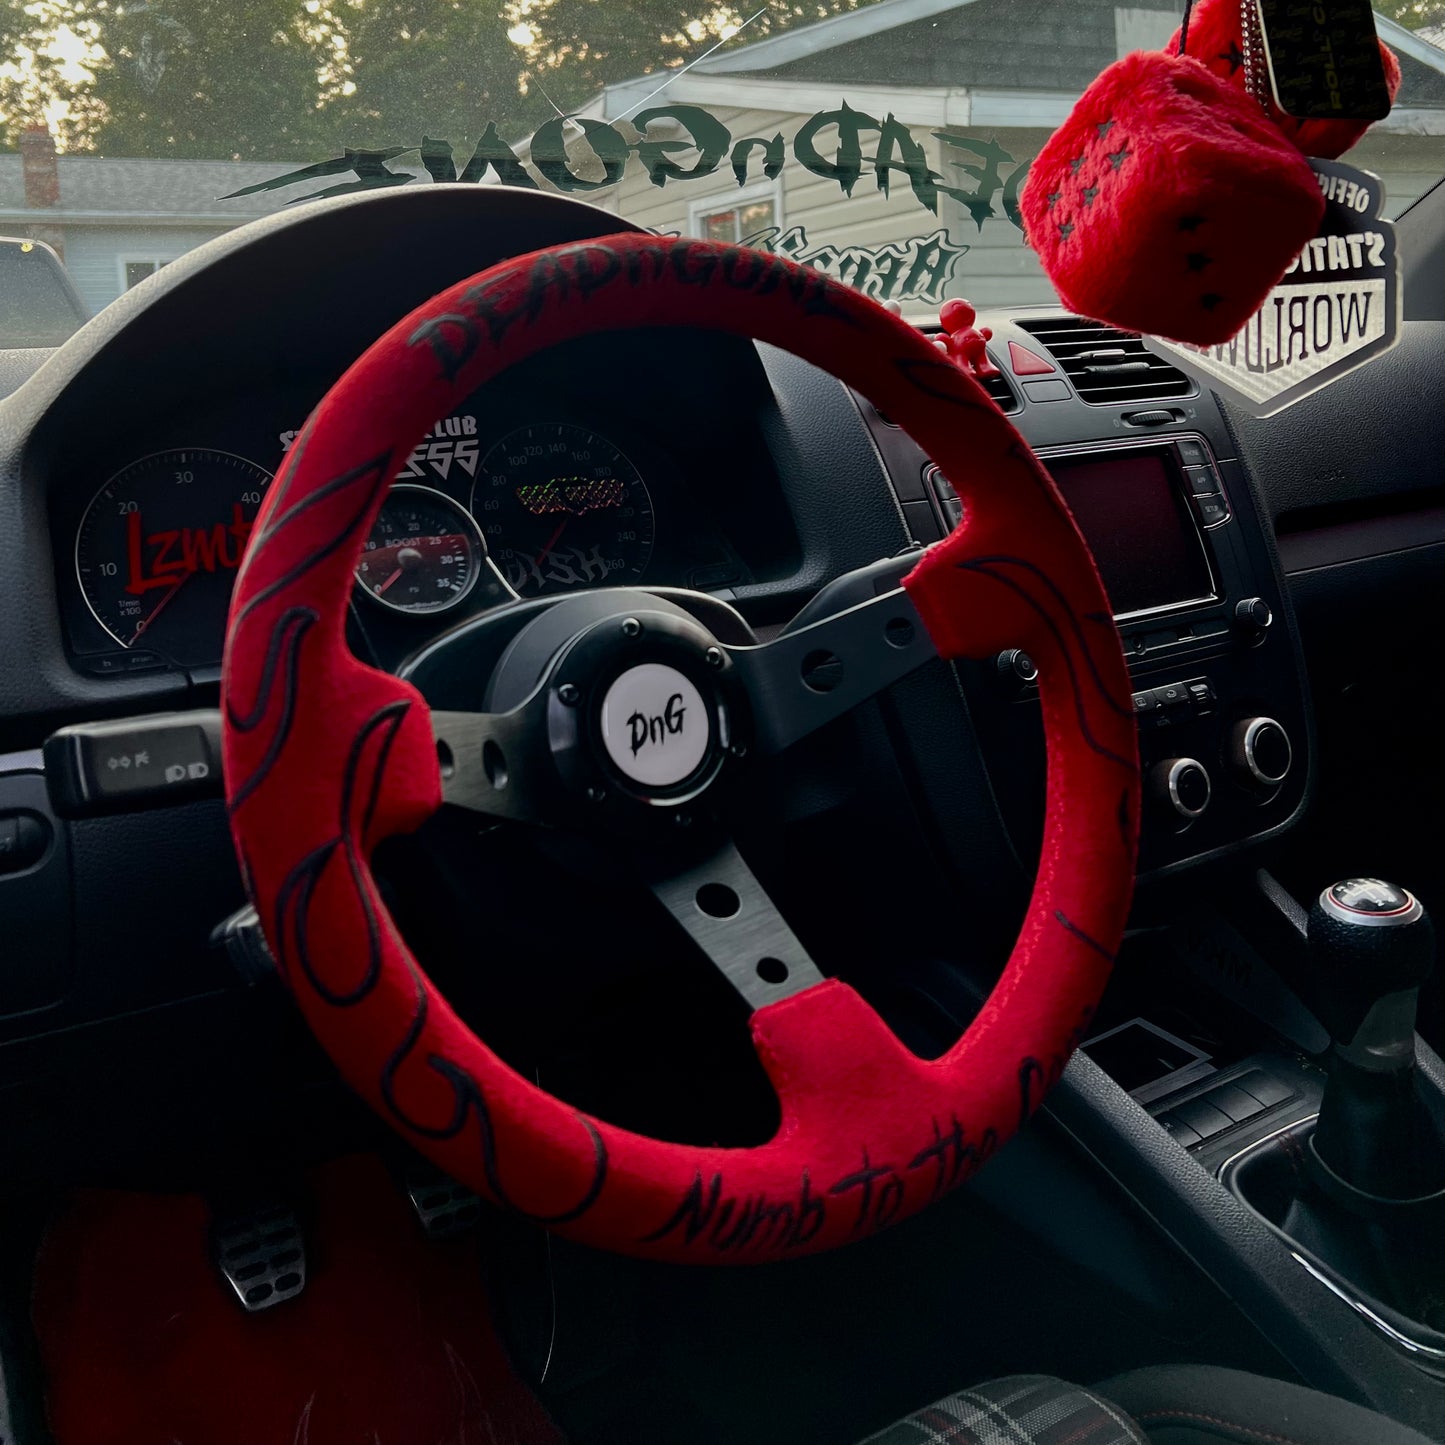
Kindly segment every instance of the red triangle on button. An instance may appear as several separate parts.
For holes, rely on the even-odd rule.
[[[1010,341],[1008,347],[1012,369],[1016,375],[1024,376],[1051,373],[1056,370],[1053,364],[1043,357],[1016,342]]]

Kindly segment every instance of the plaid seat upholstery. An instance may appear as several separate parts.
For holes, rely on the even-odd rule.
[[[859,1445],[1149,1445],[1141,1429],[1111,1404],[1085,1389],[1051,1377],[1019,1375],[996,1380],[950,1395],[873,1435]]]

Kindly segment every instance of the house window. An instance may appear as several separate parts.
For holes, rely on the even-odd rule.
[[[129,290],[154,273],[174,258],[166,257],[159,258],[151,257],[122,257],[121,264],[123,290]]]
[[[751,186],[729,195],[719,195],[692,204],[689,209],[689,231],[694,235],[710,241],[733,243],[746,241],[781,224],[780,188],[774,182],[761,186]]]
[[[1114,10],[1116,53],[1119,58],[1138,50],[1154,51],[1163,49],[1180,24],[1179,7],[1153,8],[1115,6]]]

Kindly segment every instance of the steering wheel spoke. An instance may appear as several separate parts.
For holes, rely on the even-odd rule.
[[[752,1008],[759,1009],[824,981],[822,974],[731,840],[725,841],[703,860],[679,869],[655,860],[644,868],[652,892]]]
[[[430,713],[441,779],[443,803],[495,819],[545,826],[558,822],[558,803],[548,786],[545,758],[545,731],[538,728],[536,703],[527,703],[506,713],[493,713],[434,710]]]
[[[939,655],[910,597],[899,587],[757,646],[726,649],[752,705],[755,746],[762,755],[777,753],[851,710]]]

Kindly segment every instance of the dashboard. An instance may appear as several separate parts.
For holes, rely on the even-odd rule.
[[[0,358],[0,839],[40,841],[19,867],[0,866],[0,1089],[13,1089],[14,1151],[47,1159],[57,1077],[76,1081],[66,1138],[98,1155],[126,1138],[86,1088],[98,1029],[124,1041],[133,1079],[146,1067],[174,1113],[178,1037],[195,1038],[195,1075],[212,1066],[214,1030],[231,1029],[228,1058],[251,1059],[234,969],[207,944],[213,929],[244,901],[222,803],[215,799],[106,816],[61,818],[51,805],[40,746],[63,725],[216,707],[226,601],[248,530],[294,435],[326,390],[378,335],[438,290],[507,256],[617,230],[618,217],[568,198],[490,187],[430,185],[316,203],[254,223],[182,257],[121,298],[50,357]],[[1407,566],[1421,618],[1439,611],[1438,552],[1409,528],[1439,505],[1441,327],[1412,322],[1399,350],[1269,424],[1241,422],[1187,382],[1091,400],[1076,383],[1080,365],[1112,366],[1120,341],[1103,338],[1098,362],[1058,361],[1072,317],[1037,308],[989,313],[1001,404],[1062,484],[1096,550],[1126,643],[1152,800],[1142,865],[1146,880],[1195,879],[1292,829],[1304,812],[1316,768],[1313,712],[1291,598],[1306,600],[1322,650],[1310,668],[1341,690],[1378,663]],[[557,347],[498,379],[434,425],[408,457],[358,570],[349,623],[355,653],[391,670],[499,602],[619,582],[700,592],[729,604],[760,637],[786,627],[840,575],[937,539],[956,521],[958,501],[907,437],[841,383],[780,350],[716,334],[638,330]],[[761,868],[801,880],[792,900],[801,931],[837,927],[837,897],[906,899],[909,927],[942,953],[954,947],[959,903],[978,927],[1024,905],[1045,784],[1037,696],[1025,658],[1007,654],[954,666],[932,664],[839,727],[820,733],[759,790]],[[561,929],[539,983],[597,950]],[[1281,724],[1290,754],[1250,733],[1260,781],[1236,755],[1257,719]],[[1359,423],[1395,396],[1390,450]],[[1328,509],[1331,467],[1349,472],[1352,510]],[[1052,361],[1053,374],[1014,372],[1011,343]],[[586,922],[585,881],[567,874],[569,915]],[[839,949],[887,957],[891,942],[848,936]],[[837,881],[824,898],[801,884],[828,868]],[[1358,621],[1359,646],[1339,647],[1340,619]],[[1398,495],[1386,506],[1364,495],[1362,477]],[[515,950],[529,958],[541,947],[535,922]],[[535,899],[534,920],[557,911],[551,891]],[[188,1033],[164,1021],[177,1008],[197,1026]],[[813,769],[810,748],[847,766]]]

